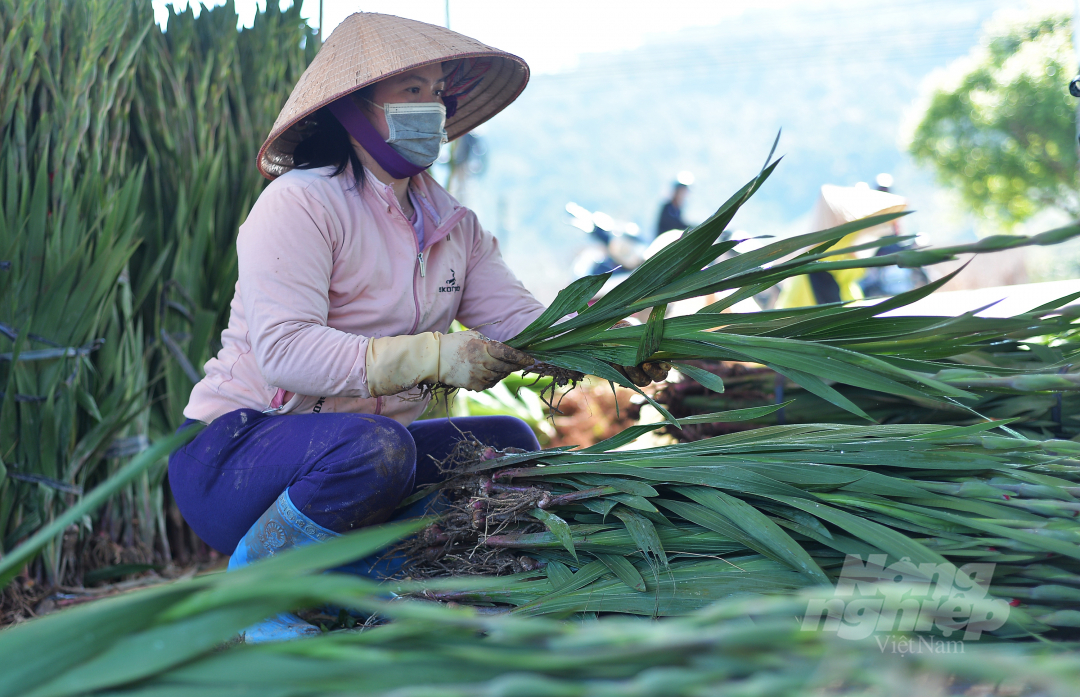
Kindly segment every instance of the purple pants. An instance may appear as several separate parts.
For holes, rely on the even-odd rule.
[[[442,480],[435,462],[444,459],[460,436],[459,430],[472,433],[480,442],[500,449],[508,447],[536,450],[540,447],[527,423],[509,416],[469,417],[417,421],[406,428],[390,418],[366,414],[310,414],[271,416],[243,408],[219,417],[169,459],[169,482],[180,511],[199,537],[223,554],[231,554],[239,540],[286,488],[294,505],[315,522],[338,533],[389,520],[398,504],[418,487]]]

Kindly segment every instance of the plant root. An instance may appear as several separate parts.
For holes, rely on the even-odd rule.
[[[435,505],[441,512],[440,520],[395,547],[390,553],[406,557],[402,576],[413,579],[473,575],[501,575],[538,570],[542,563],[511,550],[487,548],[483,542],[489,537],[509,531],[520,533],[545,531],[545,527],[529,515],[529,511],[546,506],[556,495],[546,487],[528,483],[512,485],[496,481],[488,474],[457,474],[469,465],[524,451],[514,448],[499,450],[478,441],[466,431],[446,458],[437,464],[441,472],[450,476],[440,488],[440,501]]]
[[[728,386],[723,396],[733,408],[767,405],[778,400],[772,387],[778,375],[770,369],[746,363],[723,361],[688,361],[688,363],[721,377]],[[654,395],[654,399],[665,406],[676,419],[696,415],[713,410],[696,408],[686,403],[698,398],[717,395],[693,380],[686,379],[678,383],[667,383]],[[726,423],[690,424],[679,430],[669,425],[657,431],[682,442],[690,442],[716,436],[760,428],[764,423],[751,421]]]
[[[549,418],[557,414],[562,415],[559,406],[563,398],[584,379],[584,374],[543,362],[538,362],[521,372],[525,375],[536,375],[536,380],[533,385],[537,384],[540,380],[546,377],[551,377],[552,381],[540,391],[539,396],[541,400],[549,409]],[[566,386],[571,387],[568,391],[561,394],[557,391]]]
[[[33,580],[19,575],[0,592],[0,628],[25,621],[35,617],[39,614],[36,610],[44,599],[55,590],[48,585],[36,584]]]
[[[444,511],[438,521],[398,546],[394,551],[405,555],[404,573],[412,579],[470,575],[502,575],[536,570],[541,565],[530,558],[514,554],[511,550],[493,549],[485,546],[484,541],[489,537],[512,530],[517,533],[544,531],[544,526],[531,517],[528,513],[554,497],[551,492],[541,486],[507,486],[493,483],[489,476],[473,474],[449,480],[439,494],[444,500]]]
[[[404,401],[417,402],[429,399],[434,400],[443,400],[444,403],[449,404],[449,399],[456,393],[459,388],[441,383],[422,383],[416,386],[420,390],[416,393],[408,392],[400,396]]]
[[[559,394],[560,389],[568,386],[572,389],[585,378],[582,373],[546,363],[538,362],[521,372],[525,375],[535,375],[536,379],[530,386],[534,386],[547,376],[553,380],[539,392],[540,399],[549,408],[549,416],[556,414],[563,415],[558,406],[569,391]],[[442,401],[449,408],[450,400],[459,388],[441,383],[422,383],[417,386],[418,392],[408,393],[401,398],[407,401],[414,402],[426,400]]]

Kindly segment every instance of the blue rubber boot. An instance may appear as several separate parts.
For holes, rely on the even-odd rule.
[[[298,510],[289,497],[287,488],[240,540],[227,566],[230,571],[290,548],[309,545],[341,536],[317,524]],[[260,643],[286,640],[319,634],[321,630],[291,613],[282,613],[249,627],[244,633],[244,643]]]

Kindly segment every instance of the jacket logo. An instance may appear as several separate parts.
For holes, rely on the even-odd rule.
[[[439,287],[438,291],[441,293],[461,292],[461,287],[457,285],[456,276],[456,272],[451,268],[451,278],[446,280],[443,286]]]

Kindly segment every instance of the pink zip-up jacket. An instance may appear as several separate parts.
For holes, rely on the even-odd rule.
[[[424,249],[419,249],[414,227],[406,217],[392,190],[366,171],[362,190],[354,188],[351,170],[330,178],[331,168],[290,171],[267,186],[240,227],[237,243],[239,276],[220,352],[204,365],[206,376],[193,388],[184,416],[207,423],[232,410],[249,408],[276,414],[343,412],[383,414],[407,425],[422,413],[427,403],[416,388],[400,395],[372,398],[367,387],[366,357],[369,338],[448,330],[454,318],[496,340],[513,338],[545,309],[521,284],[503,261],[496,239],[481,227],[474,213],[457,202],[426,173],[412,178],[411,185],[425,217]]]

